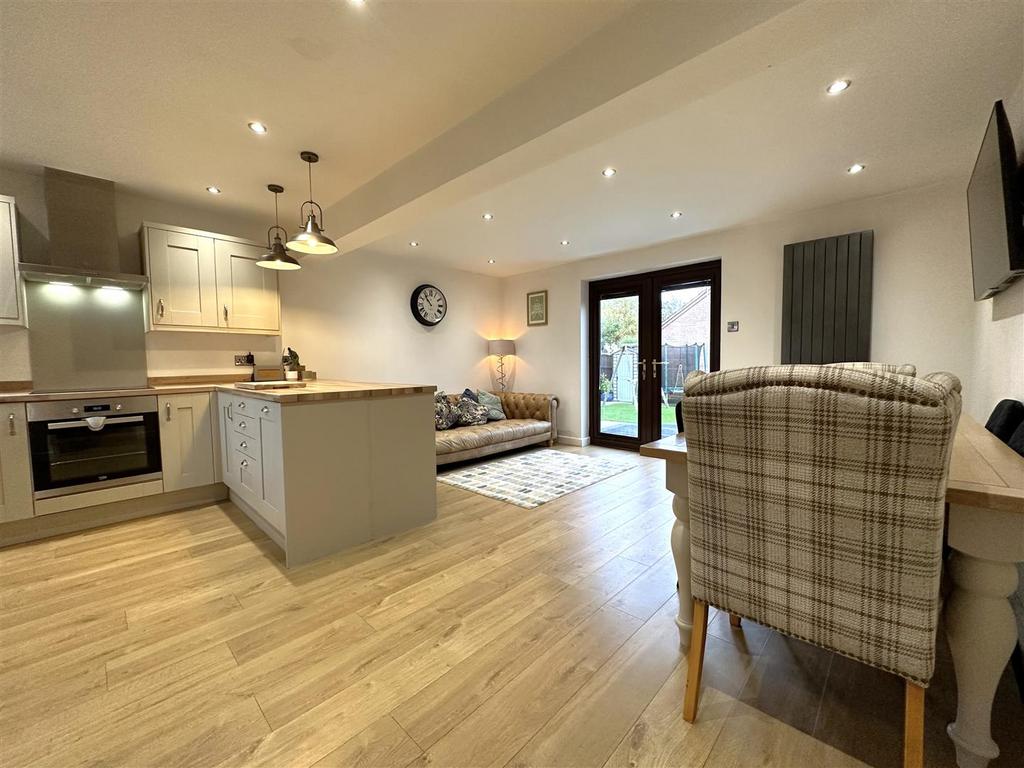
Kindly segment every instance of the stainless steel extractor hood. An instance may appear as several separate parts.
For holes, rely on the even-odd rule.
[[[58,282],[91,287],[118,287],[132,290],[142,290],[149,279],[144,275],[125,271],[119,247],[115,203],[115,186],[113,182],[46,167],[44,171],[44,189],[49,232],[48,263],[22,263],[21,271],[26,280],[38,282]]]

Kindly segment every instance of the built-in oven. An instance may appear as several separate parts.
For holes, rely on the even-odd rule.
[[[83,399],[28,403],[28,415],[35,500],[115,486],[160,479],[162,475],[159,436],[157,396],[132,396],[112,399]]]

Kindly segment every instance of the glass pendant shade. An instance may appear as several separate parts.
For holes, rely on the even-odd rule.
[[[290,237],[286,244],[286,248],[300,253],[322,255],[334,254],[338,252],[337,246],[321,229],[318,224],[315,213],[311,209],[308,214],[305,227]]]
[[[268,269],[283,270],[297,270],[302,268],[299,262],[287,252],[281,240],[281,233],[287,234],[286,230],[279,225],[278,214],[277,196],[285,190],[281,185],[271,184],[267,187],[275,196],[275,224],[268,229],[268,251],[256,262],[257,266]],[[270,232],[274,232],[273,244],[270,243]]]

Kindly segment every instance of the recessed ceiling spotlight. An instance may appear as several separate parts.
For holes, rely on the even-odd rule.
[[[560,241],[560,244],[563,246],[568,246],[570,243],[570,241],[566,239],[564,239]]]
[[[491,258],[493,259],[488,259],[488,264],[495,264],[495,259]]]
[[[682,217],[683,216],[683,212],[678,210],[671,212],[670,217],[672,219],[678,219]]]
[[[836,95],[848,89],[852,81],[843,79],[841,80],[837,80],[831,83],[827,86],[826,91],[829,95]]]
[[[211,194],[216,195],[220,195],[222,191],[218,186],[210,186],[206,187],[206,191]]]
[[[248,128],[254,133],[259,135],[263,135],[267,133],[268,129],[266,125],[260,122],[256,121],[248,122]]]
[[[847,169],[847,173],[851,175],[859,174],[861,172],[865,169],[864,165],[860,163],[855,163]]]
[[[417,241],[414,240],[409,242],[410,247],[417,247],[421,244]]]
[[[606,178],[610,178],[614,176],[618,171],[613,167],[607,167],[602,170],[602,175]]]
[[[482,214],[482,219],[486,221],[490,221],[494,218],[493,214],[489,212],[486,212]]]

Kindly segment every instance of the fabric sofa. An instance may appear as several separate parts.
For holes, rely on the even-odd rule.
[[[482,425],[457,427],[435,431],[436,461],[439,465],[481,457],[534,444],[545,443],[550,446],[557,440],[557,424],[556,417],[558,401],[554,395],[511,392],[493,392],[500,400],[507,419],[488,422]]]

